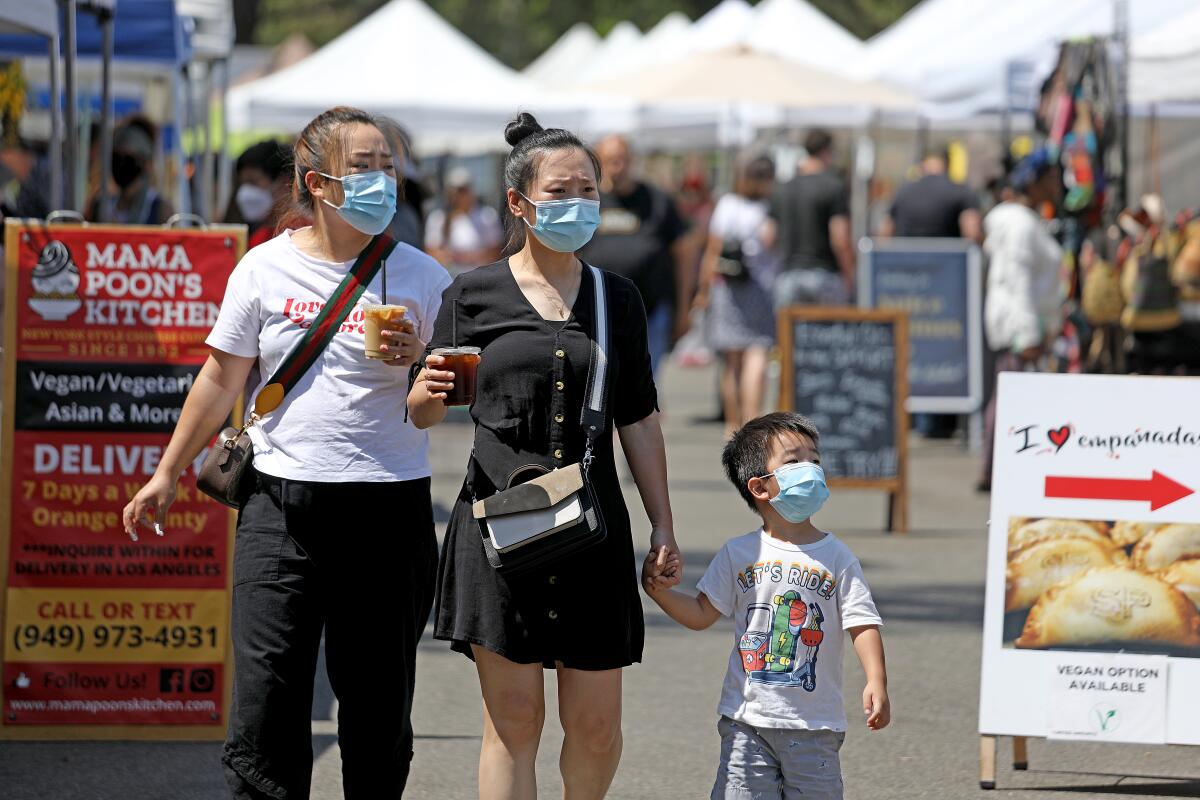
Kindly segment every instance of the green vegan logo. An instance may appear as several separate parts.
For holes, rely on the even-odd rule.
[[[1091,710],[1091,715],[1092,721],[1097,730],[1102,733],[1112,733],[1119,727],[1120,723],[1118,709],[1111,705],[1102,703],[1094,706]]]

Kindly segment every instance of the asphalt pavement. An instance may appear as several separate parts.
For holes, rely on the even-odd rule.
[[[886,506],[882,493],[836,490],[817,522],[843,538],[859,556],[883,617],[893,711],[893,725],[878,734],[867,731],[859,703],[864,678],[851,648],[845,653],[844,688],[851,728],[841,755],[848,799],[904,799],[1016,798],[1054,800],[1088,798],[1200,797],[1200,751],[1191,748],[1030,742],[1030,770],[1012,771],[1007,739],[1001,742],[997,790],[979,790],[977,716],[988,499],[972,492],[978,462],[959,442],[914,441],[910,450],[910,534],[884,533]],[[647,642],[643,662],[626,671],[624,697],[624,755],[609,798],[708,798],[718,758],[715,706],[732,639],[732,626],[724,620],[705,632],[683,630],[646,600]],[[46,742],[0,744],[0,799],[15,800],[214,800],[225,797],[216,744]],[[755,528],[755,520],[719,472],[720,425],[696,421],[715,412],[712,370],[669,368],[664,380],[665,422],[677,536],[685,553],[685,584],[693,585],[724,540]],[[456,800],[476,797],[475,774],[481,726],[479,691],[471,662],[428,637],[420,644],[414,723],[418,740],[407,797]],[[313,709],[314,799],[341,799],[335,699],[322,676]],[[471,430],[461,416],[434,432],[434,498],[442,523],[461,480]],[[546,673],[548,717],[538,763],[540,798],[561,797],[557,760],[561,737],[555,707],[554,675]],[[648,527],[632,482],[625,482],[636,537],[648,537]]]

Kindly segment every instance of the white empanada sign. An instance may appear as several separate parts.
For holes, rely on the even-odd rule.
[[[998,382],[979,727],[983,734],[1200,745],[1200,634],[1200,378],[1003,373]]]

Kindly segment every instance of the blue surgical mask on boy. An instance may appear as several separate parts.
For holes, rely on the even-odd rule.
[[[784,464],[773,472],[779,487],[779,493],[768,501],[787,522],[799,523],[808,519],[819,511],[830,495],[822,468],[818,465],[810,462]]]
[[[581,198],[569,198],[560,200],[534,201],[522,194],[520,195],[536,208],[536,222],[532,226],[526,221],[534,235],[547,247],[558,252],[575,253],[589,242],[600,222],[600,201]]]
[[[343,187],[344,199],[341,206],[335,206],[327,200],[323,201],[332,208],[350,225],[361,232],[373,236],[383,232],[394,217],[397,203],[397,182],[395,178],[380,170],[346,175],[341,177],[318,173],[324,177],[341,182]]]

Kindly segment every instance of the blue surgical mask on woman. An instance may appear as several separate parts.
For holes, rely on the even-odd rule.
[[[350,225],[361,232],[370,235],[377,235],[385,230],[395,215],[397,200],[397,180],[381,170],[350,174],[340,177],[317,173],[322,176],[342,183],[344,198],[342,206],[335,206],[327,200],[323,201],[332,208]]]
[[[779,487],[779,493],[768,501],[787,522],[799,523],[808,519],[819,511],[830,495],[822,468],[818,465],[810,462],[784,464],[773,472]]]
[[[600,201],[581,198],[569,198],[560,200],[534,201],[522,194],[520,195],[536,208],[536,222],[532,225],[525,221],[535,236],[547,247],[558,252],[575,253],[589,242],[600,222]]]

